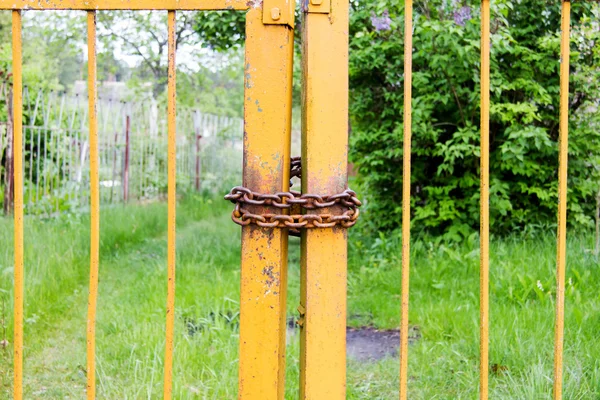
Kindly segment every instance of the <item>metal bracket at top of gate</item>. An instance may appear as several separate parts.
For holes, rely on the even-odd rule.
[[[268,25],[287,25],[294,29],[294,18],[295,0],[263,0],[263,24]]]
[[[302,0],[302,11],[306,13],[329,14],[331,11],[331,0]]]
[[[287,25],[294,29],[294,22],[295,0],[263,0],[263,24],[268,25]],[[301,0],[302,11],[306,13],[310,13],[329,14],[331,10],[331,0]]]

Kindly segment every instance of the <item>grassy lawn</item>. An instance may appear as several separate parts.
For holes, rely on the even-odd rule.
[[[98,397],[104,399],[161,398],[166,288],[166,205],[160,204],[103,210],[100,285],[97,333]],[[237,320],[239,289],[240,229],[229,220],[229,205],[221,201],[186,199],[178,207],[178,254],[177,309],[174,392],[177,398],[236,399],[238,344]],[[82,399],[85,386],[85,332],[87,300],[89,231],[87,217],[67,216],[52,220],[26,219],[26,282],[25,371],[26,399]],[[476,239],[457,245],[415,241],[413,248],[410,321],[415,342],[410,346],[410,399],[475,399],[478,385],[478,244]],[[551,231],[545,237],[494,239],[491,250],[491,397],[499,399],[545,399],[550,397],[552,383],[555,241]],[[598,261],[584,249],[592,247],[592,238],[570,236],[569,244],[565,358],[565,399],[600,399],[600,301]],[[356,230],[351,236],[348,286],[350,327],[370,325],[380,328],[394,328],[399,324],[400,250],[398,237],[364,241]],[[0,219],[0,311],[10,346],[0,350],[0,399],[10,398],[12,371],[12,225],[9,219]],[[371,363],[348,361],[348,399],[397,399],[398,359],[391,358]],[[291,241],[288,313],[294,316],[299,297],[299,241]],[[287,398],[294,399],[298,394],[299,343],[295,335],[288,346]],[[0,324],[0,341],[4,334]]]

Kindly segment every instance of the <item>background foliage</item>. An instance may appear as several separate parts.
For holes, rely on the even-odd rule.
[[[49,11],[45,12],[25,11],[23,15],[23,82],[26,89],[24,100],[24,124],[40,126],[44,125],[42,116],[53,119],[52,128],[68,127],[75,121],[63,114],[60,102],[51,107],[49,102],[35,99],[87,97],[87,40],[85,11]],[[157,105],[156,121],[166,115],[167,49],[167,12],[131,11],[98,12],[98,45],[97,49],[98,93],[99,100],[122,101],[139,104],[143,102]],[[221,53],[211,48],[194,28],[199,12],[178,12],[176,39],[178,50],[178,68],[177,93],[179,109],[195,109],[203,113],[231,117],[241,117],[243,106],[243,53],[238,48]],[[11,11],[0,11],[0,203],[3,207],[11,193],[5,190],[10,180],[9,133],[4,124],[9,119],[7,106],[10,97],[12,64]],[[63,146],[52,146],[52,134],[45,130],[38,130],[37,140],[29,131],[24,134],[25,158],[41,166],[48,165],[62,187],[73,187],[60,167],[52,168],[52,163],[47,164],[46,160],[65,160]],[[154,150],[145,147],[145,152],[151,153],[146,159],[157,159]],[[36,188],[40,178],[35,172],[32,176]],[[119,117],[115,115],[111,122],[118,123]],[[142,163],[144,152],[140,158],[132,161]],[[44,108],[43,112],[30,111]]]
[[[413,109],[413,218],[415,230],[447,234],[459,240],[477,228],[479,182],[479,1],[433,0],[415,2]],[[504,233],[529,227],[548,227],[554,224],[557,187],[558,93],[560,2],[553,0],[521,0],[517,6],[511,0],[492,1],[491,220],[494,232]],[[350,36],[351,158],[360,174],[358,178],[373,230],[394,230],[400,222],[403,78],[403,4],[387,0],[372,2],[352,1]],[[600,171],[598,133],[600,88],[599,51],[600,29],[600,6],[592,2],[574,1],[572,14],[571,101],[569,183],[569,222],[581,228],[592,224]],[[178,79],[178,99],[181,105],[232,116],[241,116],[243,97],[243,69],[244,13],[211,12],[203,13],[179,13],[180,52],[192,48],[194,57],[181,64]],[[99,76],[104,80],[124,80],[137,98],[151,96],[164,103],[166,17],[162,14],[117,12],[99,14]],[[69,90],[75,81],[86,78],[84,15],[63,13],[26,13],[24,20],[24,81],[31,90]],[[10,13],[0,13],[0,72],[10,72]],[[296,46],[295,102],[300,98],[300,45]],[[296,33],[301,29],[301,15],[297,11]],[[7,113],[2,103],[0,113]]]
[[[560,2],[545,0],[523,0],[517,6],[511,1],[492,1],[490,158],[491,168],[491,221],[493,230],[498,233],[520,230],[526,226],[549,226],[555,222],[557,196]],[[415,7],[413,66],[413,167],[412,188],[413,224],[416,229],[446,234],[457,239],[468,236],[478,225],[479,179],[479,81],[480,26],[478,2],[418,1]],[[352,3],[350,39],[351,52],[350,63],[351,111],[352,124],[351,153],[369,202],[370,221],[375,221],[373,228],[388,230],[396,228],[401,221],[403,76],[403,8],[388,0],[376,3]],[[599,7],[591,3],[573,2],[572,15],[569,174],[569,222],[581,227],[592,224],[598,180],[600,145],[598,138],[600,89]]]

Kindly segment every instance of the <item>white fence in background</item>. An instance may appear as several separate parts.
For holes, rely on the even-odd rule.
[[[66,210],[83,210],[89,206],[89,160],[88,113],[86,97],[39,93],[33,100],[25,90],[23,138],[24,143],[25,211],[31,214],[52,214]],[[98,98],[98,119],[101,204],[155,200],[166,195],[167,169],[167,141],[166,110],[151,101],[137,103],[118,101],[108,98]],[[177,110],[177,184],[179,192],[198,191],[224,191],[241,179],[242,162],[243,120],[203,113],[197,110],[183,108]],[[0,125],[0,168],[10,161],[9,149],[11,140],[10,124]],[[1,168],[0,187],[6,188],[10,179],[8,168]]]

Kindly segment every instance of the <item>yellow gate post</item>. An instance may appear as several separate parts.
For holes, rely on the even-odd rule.
[[[168,220],[167,280],[166,332],[165,351],[163,400],[170,400],[172,396],[173,363],[174,341],[175,309],[176,252],[176,204],[177,200],[176,191],[176,37],[176,11],[169,10],[168,14],[168,103],[167,107],[168,143]]]
[[[480,160],[480,392],[479,396],[481,400],[487,400],[488,396],[489,360],[489,119],[490,97],[490,0],[482,0],[481,7],[481,69],[480,130],[480,149],[481,153]]]
[[[411,190],[411,161],[412,129],[412,62],[413,40],[412,36],[413,0],[405,0],[405,6],[404,53],[404,84],[403,143],[403,180],[402,203],[402,256],[401,279],[401,311],[400,334],[400,379],[399,396],[400,400],[406,400],[408,396],[408,344],[409,316],[410,242],[411,208],[410,196]]]
[[[348,0],[309,1],[305,7],[302,28],[303,73],[302,192],[328,195],[344,191],[347,187],[348,101]],[[299,310],[303,321],[301,327],[301,357],[300,398],[315,400],[341,400],[346,398],[346,299],[347,233],[345,228],[335,227],[302,230],[301,285],[301,303]]]
[[[87,330],[87,399],[92,400],[96,399],[95,374],[95,359],[96,337],[95,333],[96,321],[96,311],[98,294],[99,255],[100,239],[99,235],[100,223],[99,211],[100,207],[99,186],[99,150],[96,105],[97,90],[96,83],[97,75],[96,52],[96,11],[87,11],[88,52],[88,96],[89,118],[90,166],[90,265]]]
[[[265,12],[259,7],[250,9],[246,17],[246,40],[244,126],[244,172],[243,185],[250,190],[262,193],[275,193],[289,190],[291,114],[293,61],[293,1],[288,1],[287,6],[272,5],[266,0],[263,4]],[[284,390],[286,322],[287,256],[288,230],[247,225],[242,228],[242,251],[240,309],[240,336],[239,399],[269,400],[283,399]],[[257,204],[255,211],[259,214],[262,207]]]
[[[560,62],[560,78],[559,157],[558,214],[557,253],[557,280],[556,303],[554,356],[554,382],[553,395],[555,400],[562,399],[563,344],[564,346],[564,314],[565,292],[566,248],[567,214],[567,177],[568,155],[568,132],[569,110],[569,73],[570,51],[570,0],[563,0],[562,6]]]
[[[12,14],[12,43],[13,95],[13,138],[14,208],[14,326],[14,381],[13,392],[15,400],[21,400],[23,396],[23,343],[24,267],[23,258],[24,242],[23,235],[24,231],[23,224],[23,171],[22,163],[23,157],[22,152],[23,148],[22,137],[22,26],[21,11],[15,10]]]

